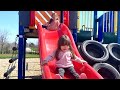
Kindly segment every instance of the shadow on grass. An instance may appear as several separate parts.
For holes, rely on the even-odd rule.
[[[25,76],[25,78],[30,79],[42,79],[42,76],[40,75],[38,76]]]

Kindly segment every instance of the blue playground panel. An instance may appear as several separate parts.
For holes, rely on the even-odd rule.
[[[72,33],[75,43],[77,43],[77,29],[73,29],[73,33]]]
[[[101,42],[103,38],[103,32],[115,32],[114,31],[114,15],[112,11],[108,12],[104,14],[103,15],[102,16],[98,18],[98,41]],[[109,31],[109,27],[108,29],[109,25],[108,27],[109,24],[108,25],[109,22],[109,14],[110,12],[110,31]],[[104,31],[103,30],[103,16],[104,15]],[[107,19],[108,23],[106,25],[106,21]]]

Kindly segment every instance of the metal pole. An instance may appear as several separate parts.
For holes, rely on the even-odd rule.
[[[105,20],[105,11],[103,11],[103,25],[102,30],[103,28],[102,32],[104,32]]]
[[[93,30],[93,39],[94,41],[97,37],[96,33],[97,35],[97,11],[94,11],[94,16],[93,21],[94,19],[93,26],[94,29]]]
[[[88,32],[89,30],[89,11],[87,11],[87,28],[86,28]]]
[[[104,32],[108,32],[107,30],[108,26],[107,28],[108,24],[107,21],[108,23],[108,12],[106,12],[106,28],[105,26],[106,30],[105,28],[106,31]]]
[[[19,46],[18,51],[19,49],[18,54],[18,79],[23,79],[23,75],[22,77],[23,74],[22,69],[23,71],[23,52],[24,44],[24,40],[23,33],[24,35],[24,30],[23,26],[19,24],[19,42],[18,46],[19,44],[18,48]]]
[[[80,11],[77,11],[77,29],[79,33],[80,30]]]
[[[86,27],[86,10],[85,13],[85,24],[84,24]],[[86,31],[85,29],[84,31]]]
[[[110,30],[111,25],[110,22],[111,24],[110,19],[111,21],[110,14],[111,14],[109,10],[108,15],[109,15],[108,22],[108,32],[111,32],[111,28]]]
[[[69,22],[70,20],[69,27],[71,30],[73,29],[76,29],[77,27],[77,11],[69,11],[70,18]]]
[[[110,28],[111,32],[114,32],[114,11],[111,11],[111,15],[110,18],[111,16],[110,24]]]
[[[69,26],[72,31],[73,37],[76,44],[77,46],[77,11],[70,11],[70,25]]]
[[[81,29],[84,24],[83,15],[85,14],[83,12],[85,11],[81,11],[82,13],[82,20]]]
[[[120,11],[118,11],[118,17],[117,28],[118,28],[117,32],[118,44],[120,44]]]
[[[114,31],[116,35],[117,33],[117,24],[118,20],[117,22],[118,18],[117,19],[118,15],[118,12],[117,11],[113,11],[114,13]]]
[[[92,24],[93,20],[92,15],[92,11],[90,11],[90,29],[91,27],[92,29]],[[89,30],[91,31],[93,29]]]
[[[23,55],[23,79],[25,79],[25,64],[26,60],[25,62],[26,54],[26,38],[24,36],[24,42]]]

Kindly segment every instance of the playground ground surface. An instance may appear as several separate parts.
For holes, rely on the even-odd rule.
[[[40,59],[38,58],[27,58],[26,61],[26,66],[25,75],[25,79],[40,79],[41,77],[40,78],[41,73],[40,64]],[[0,59],[0,79],[4,79],[3,75],[5,75],[3,74],[7,71],[9,64],[9,59]],[[18,79],[17,74],[18,76],[18,59],[16,62],[16,66],[15,64],[16,67],[14,71],[12,71],[11,75],[10,73],[10,78],[8,79]]]
[[[0,54],[0,59],[2,59],[11,58],[12,56],[12,54]],[[39,54],[26,54],[26,58],[39,58]]]

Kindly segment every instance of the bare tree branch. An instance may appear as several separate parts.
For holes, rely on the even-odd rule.
[[[1,55],[4,51],[4,46],[6,42],[7,44],[8,34],[9,34],[7,30],[4,29],[3,31],[1,28],[0,33],[0,47],[1,45],[0,50]]]

